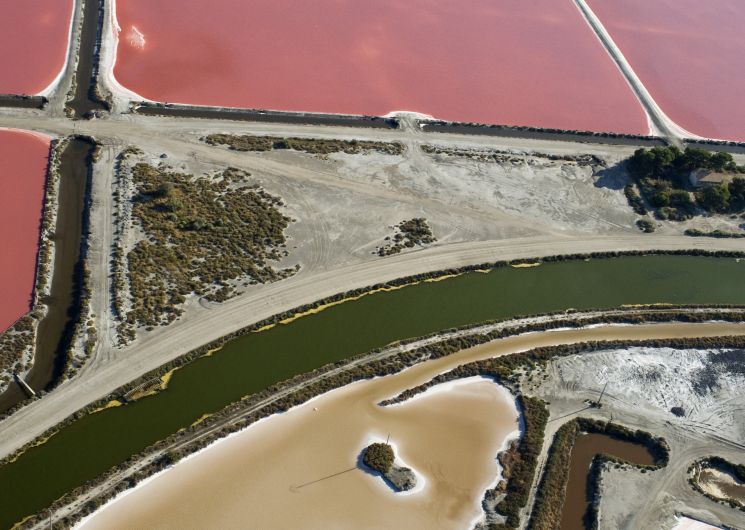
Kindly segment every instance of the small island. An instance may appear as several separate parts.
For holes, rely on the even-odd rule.
[[[412,489],[416,486],[417,482],[415,473],[409,468],[395,465],[395,456],[393,448],[388,443],[373,443],[365,448],[362,453],[362,462],[368,468],[380,474],[387,483],[397,492],[408,491]]]

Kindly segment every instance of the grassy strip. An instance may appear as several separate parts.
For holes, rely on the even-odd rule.
[[[545,429],[549,415],[544,403],[536,398],[520,395],[516,398],[523,417],[524,431],[519,440],[499,456],[500,462],[503,467],[503,479],[506,483],[502,491],[499,487],[487,491],[484,497],[485,501],[490,498],[496,498],[498,494],[504,492],[504,497],[494,505],[493,511],[504,518],[504,523],[492,523],[488,525],[489,530],[498,530],[504,528],[518,528],[520,521],[520,512],[527,503],[533,481],[538,458],[542,449]]]
[[[528,526],[529,530],[556,530],[561,520],[571,460],[571,454],[578,434],[584,432],[602,434],[626,441],[641,444],[648,448],[655,458],[655,466],[634,466],[642,468],[655,469],[666,466],[669,460],[669,447],[664,439],[655,437],[645,431],[629,429],[620,425],[584,418],[578,418],[568,422],[557,430],[549,451],[544,473],[537,490],[535,502]],[[593,486],[593,497],[597,498],[600,473],[603,467],[595,461],[588,479]],[[593,506],[585,519],[593,526],[597,525],[597,513]],[[622,461],[605,455],[603,461]]]
[[[704,231],[697,229],[687,229],[684,233],[685,235],[693,237],[700,237],[723,238],[745,238],[745,232],[732,232],[720,230],[719,229],[711,231]]]
[[[427,154],[438,155],[445,155],[473,159],[482,162],[513,163],[524,163],[527,157],[546,159],[550,161],[565,162],[572,162],[581,167],[606,167],[607,163],[602,159],[594,155],[588,154],[583,154],[575,155],[565,154],[561,155],[537,152],[515,153],[517,152],[493,149],[484,149],[480,150],[472,149],[459,149],[426,144],[421,146],[421,150]]]
[[[713,468],[731,474],[741,482],[745,484],[745,465],[732,463],[718,456],[711,456],[694,462],[688,469],[689,476],[688,481],[692,488],[711,500],[740,510],[745,512],[745,503],[732,499],[726,499],[715,496],[703,490],[699,483],[700,472],[707,468]]]
[[[288,137],[258,136],[246,135],[212,134],[202,138],[206,143],[213,146],[224,145],[235,151],[251,151],[258,152],[276,150],[285,150],[290,149],[311,154],[325,155],[340,152],[348,154],[357,154],[375,151],[391,155],[401,155],[405,149],[402,143],[396,142],[387,142],[352,140],[322,139],[315,139]]]
[[[655,145],[660,146],[665,145],[665,141],[658,137],[619,133],[557,129],[526,126],[491,125],[469,122],[428,121],[422,124],[422,129],[426,132],[436,132],[526,138],[535,138],[549,140],[559,140],[563,139],[578,142],[588,142],[615,145]]]
[[[557,528],[561,520],[561,516],[570,466],[572,449],[579,431],[577,421],[570,421],[557,430],[548,453],[545,469],[536,493],[535,504],[527,527],[533,530],[553,530]]]

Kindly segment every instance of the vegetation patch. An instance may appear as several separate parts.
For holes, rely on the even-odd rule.
[[[645,218],[637,220],[636,224],[638,228],[642,231],[646,233],[651,233],[655,231],[656,227],[654,222]]]
[[[524,153],[517,153],[509,151],[492,149],[486,150],[450,148],[425,144],[421,146],[422,151],[428,154],[437,155],[442,155],[473,159],[482,162],[510,163],[515,164],[524,164],[528,157],[544,159],[550,161],[565,163],[570,163],[582,167],[588,167],[597,168],[606,167],[606,162],[602,159],[594,155],[589,154],[569,155],[570,154],[560,155],[536,152]]]
[[[520,521],[520,512],[527,503],[536,468],[538,458],[542,449],[544,434],[549,415],[544,402],[536,398],[520,395],[517,400],[523,419],[523,431],[520,438],[512,443],[508,449],[499,455],[499,461],[502,468],[502,481],[494,488],[486,491],[482,505],[486,514],[489,530],[497,530],[503,528],[518,528]],[[503,522],[496,521],[498,516]]]
[[[424,246],[435,242],[436,240],[425,218],[414,218],[412,219],[403,221],[394,227],[395,235],[385,237],[386,244],[376,249],[379,256],[386,256],[399,253],[406,248],[412,248],[415,246]]]
[[[704,231],[696,229],[687,229],[684,233],[685,235],[693,237],[700,237],[723,238],[745,238],[745,232],[734,232],[719,230],[708,231]]]
[[[16,366],[23,358],[28,358],[32,355],[35,328],[38,318],[34,313],[23,316],[18,320],[9,328],[0,334],[0,374],[9,370]],[[10,382],[10,375],[0,375],[0,389],[4,388],[6,384]]]
[[[635,213],[639,215],[647,215],[648,211],[641,197],[633,184],[627,184],[624,188],[624,193],[630,206],[631,206]]]
[[[373,443],[365,448],[363,456],[363,461],[366,466],[382,474],[387,474],[390,470],[395,459],[393,448],[388,443]]]
[[[202,138],[207,144],[216,146],[221,145],[228,146],[230,150],[260,152],[276,150],[293,150],[313,154],[324,155],[341,152],[348,154],[362,154],[375,151],[391,155],[401,155],[405,149],[402,143],[394,142],[386,142],[351,140],[323,139],[315,139],[288,137],[260,136],[220,134],[212,134]]]
[[[249,174],[230,167],[214,177],[197,177],[138,162],[131,170],[136,193],[133,199],[132,218],[145,234],[145,238],[136,243],[127,256],[131,308],[124,317],[124,326],[131,334],[136,326],[154,326],[168,324],[181,315],[186,297],[193,293],[212,301],[223,301],[235,295],[241,280],[244,285],[274,281],[290,275],[295,269],[276,270],[268,263],[282,258],[280,249],[285,243],[284,231],[291,220],[280,212],[282,201],[248,182]]]
[[[628,168],[647,202],[656,208],[656,216],[661,219],[678,220],[689,219],[699,211],[714,213],[732,213],[745,211],[745,179],[738,175],[745,173],[745,166],[736,165],[731,154],[724,152],[712,153],[702,149],[689,147],[682,151],[674,146],[646,148],[637,149],[628,162]],[[719,183],[710,183],[695,190],[690,180],[691,174],[700,170],[727,174],[729,178]],[[626,194],[635,211],[640,212],[639,204]]]

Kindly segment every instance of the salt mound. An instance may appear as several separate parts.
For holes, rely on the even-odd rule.
[[[127,32],[126,38],[130,45],[140,49],[144,49],[146,42],[144,34],[138,30],[135,26],[132,26],[128,33]]]

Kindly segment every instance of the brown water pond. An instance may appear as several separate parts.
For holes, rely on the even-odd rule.
[[[586,530],[586,519],[592,496],[588,482],[591,465],[594,458],[598,455],[602,454],[615,457],[636,465],[653,465],[655,461],[654,457],[644,445],[626,441],[619,440],[604,434],[591,433],[578,435],[572,451],[565,501],[562,513],[561,530]]]
[[[739,502],[745,507],[745,484],[727,470],[715,468],[706,468],[699,474],[699,483],[702,488],[709,493],[721,499],[732,500]]]

